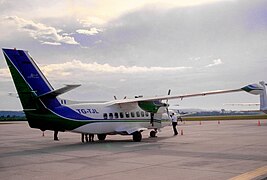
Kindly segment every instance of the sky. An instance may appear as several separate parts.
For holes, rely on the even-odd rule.
[[[56,0],[46,1],[38,0],[34,1],[26,0],[17,1],[13,0],[0,0],[0,42],[1,48],[14,48],[28,50],[54,88],[59,88],[66,84],[82,84],[82,86],[62,96],[62,98],[77,100],[113,100],[114,96],[121,99],[125,96],[131,98],[137,95],[148,97],[162,95],[166,95],[170,88],[173,95],[192,93],[214,90],[239,88],[262,80],[267,81],[266,73],[267,63],[267,1],[263,0],[147,0],[126,1],[122,0],[72,0],[60,1]],[[173,100],[169,102],[182,108],[215,109],[256,109],[259,107],[233,107],[223,105],[227,103],[252,103],[259,102],[259,97],[242,92],[230,94],[191,98],[180,100]],[[0,59],[0,110],[21,110],[22,108],[18,98],[10,96],[10,93],[16,93],[15,88],[5,61],[3,55]]]

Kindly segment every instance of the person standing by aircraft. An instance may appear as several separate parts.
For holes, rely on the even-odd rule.
[[[82,133],[81,136],[81,140],[84,144],[85,141],[88,142],[88,134]]]
[[[94,134],[89,134],[89,142],[94,142]]]
[[[177,117],[173,112],[171,116],[172,124],[175,137],[177,134],[178,136],[177,128],[176,130],[177,122]]]
[[[81,139],[82,143],[84,143],[85,135],[84,133],[81,133]]]
[[[55,130],[54,133],[54,141],[59,141],[58,136],[58,130]]]

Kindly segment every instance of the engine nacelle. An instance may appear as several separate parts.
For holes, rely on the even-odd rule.
[[[152,113],[157,113],[161,106],[162,107],[166,107],[167,105],[167,104],[160,102],[162,101],[156,100],[154,101],[142,101],[138,102],[139,107],[145,111]]]

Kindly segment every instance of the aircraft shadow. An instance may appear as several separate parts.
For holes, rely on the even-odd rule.
[[[32,145],[32,149],[25,149],[3,153],[0,154],[0,158],[5,157],[19,156],[36,155],[41,154],[39,155],[58,153],[66,153],[76,151],[89,151],[91,150],[108,151],[112,150],[112,152],[116,151],[120,152],[124,152],[136,150],[141,147],[144,148],[148,148],[160,145],[160,144],[164,144],[163,140],[169,139],[173,137],[174,136],[169,136],[171,137],[167,137],[143,138],[141,142],[133,142],[131,138],[121,140],[109,139],[102,141],[97,140],[93,142],[89,142],[85,143],[80,142],[69,144],[57,144],[56,142],[52,144],[50,143],[45,147],[34,148]]]

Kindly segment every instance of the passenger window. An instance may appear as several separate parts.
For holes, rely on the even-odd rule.
[[[107,119],[107,113],[104,113],[103,116],[104,119]]]
[[[144,113],[145,112],[141,111],[141,117],[144,117]]]
[[[123,118],[124,116],[123,112],[120,112],[120,118]]]
[[[113,113],[109,113],[109,119],[113,119]]]
[[[131,112],[131,117],[135,117],[135,113],[133,112]]]
[[[149,115],[149,113],[147,112],[145,112],[146,117],[150,116]]]
[[[120,118],[119,117],[118,113],[117,112],[114,114],[115,118],[116,119]]]
[[[136,113],[137,118],[138,117],[140,117],[140,112],[138,110]]]
[[[130,116],[129,112],[125,112],[126,119],[127,118],[131,117]]]

